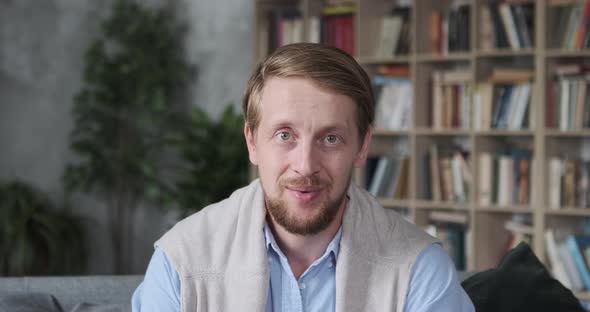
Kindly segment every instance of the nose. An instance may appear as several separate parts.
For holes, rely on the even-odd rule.
[[[295,153],[293,153],[293,157],[292,164],[293,170],[301,176],[311,176],[319,172],[320,163],[319,158],[319,154],[317,149],[311,141],[309,142],[300,142],[297,147]]]

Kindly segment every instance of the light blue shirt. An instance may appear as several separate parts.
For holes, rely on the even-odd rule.
[[[284,312],[295,311],[334,311],[335,299],[335,274],[334,265],[337,261],[341,231],[335,236],[322,257],[312,264],[301,277],[298,284],[294,278],[286,259],[272,238],[272,234],[266,227],[265,234],[268,256],[270,260],[270,292],[266,311]],[[470,312],[475,311],[471,301],[459,283],[453,262],[439,244],[433,244],[423,250],[417,258],[412,271],[404,312]],[[179,276],[162,250],[156,249],[146,272],[144,280],[137,288],[132,299],[132,312],[180,312],[180,283]]]
[[[266,306],[266,312],[276,312],[280,311],[291,312],[335,311],[336,284],[335,281],[335,266],[338,255],[342,229],[340,228],[322,256],[311,264],[301,276],[298,281],[292,272],[287,258],[280,249],[268,225],[265,225],[264,230],[265,239],[270,267],[270,291]]]

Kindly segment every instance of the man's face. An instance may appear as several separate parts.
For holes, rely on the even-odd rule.
[[[370,130],[361,143],[356,123],[356,106],[351,98],[319,87],[310,80],[302,78],[270,78],[263,89],[260,103],[261,115],[259,126],[254,134],[246,124],[245,133],[251,162],[258,166],[260,178],[265,195],[266,208],[274,221],[291,233],[303,235],[316,234],[330,225],[339,211],[344,208],[344,201],[354,166],[364,165],[371,135]]]

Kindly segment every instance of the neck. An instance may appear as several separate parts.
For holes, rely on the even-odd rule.
[[[338,231],[341,225],[345,209],[348,201],[346,196],[334,219],[326,228],[317,234],[309,235],[300,235],[291,233],[275,222],[273,218],[269,216],[269,225],[280,248],[287,258],[295,278],[298,279],[312,263],[321,257],[325,252],[328,246]]]

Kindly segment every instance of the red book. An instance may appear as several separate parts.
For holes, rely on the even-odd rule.
[[[582,17],[579,23],[578,28],[576,32],[576,36],[574,44],[574,48],[579,49],[581,49],[584,40],[586,28],[590,19],[590,1],[586,0],[583,9]]]
[[[442,47],[442,18],[441,13],[437,11],[432,11],[430,18],[430,33],[431,51],[434,53],[441,53]]]

